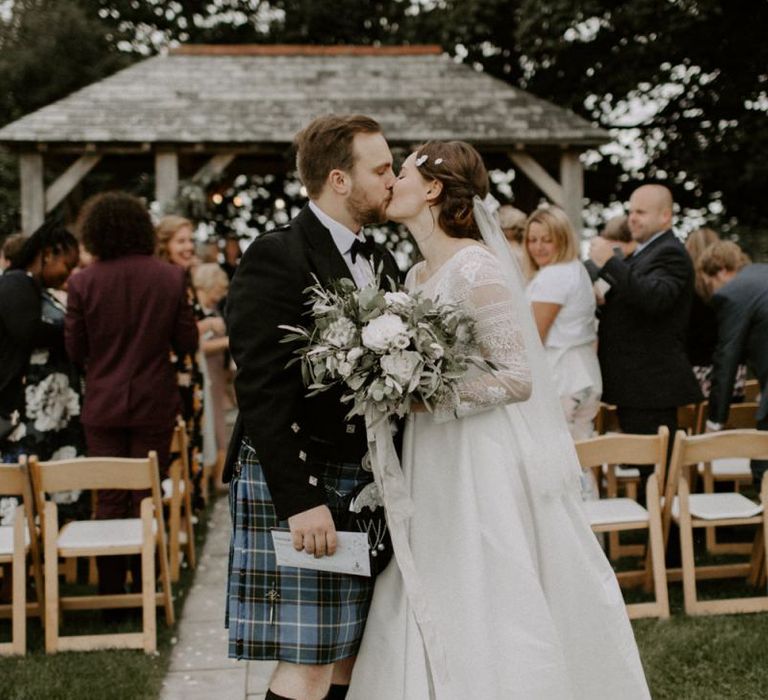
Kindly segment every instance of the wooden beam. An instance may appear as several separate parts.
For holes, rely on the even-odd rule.
[[[38,153],[27,152],[20,155],[21,215],[22,230],[24,234],[30,235],[43,223],[45,216],[45,193],[43,171],[43,156]]]
[[[87,174],[101,159],[101,155],[83,155],[77,160],[53,183],[47,189],[45,195],[45,209],[46,213],[51,212],[82,180]]]
[[[155,199],[163,206],[168,205],[174,201],[178,193],[179,174],[178,165],[178,154],[174,151],[158,151],[155,155]]]
[[[192,179],[199,182],[208,182],[222,174],[236,157],[235,153],[216,154],[204,165],[195,174]]]
[[[562,186],[531,156],[527,152],[508,152],[508,154],[513,163],[555,204],[562,206],[565,200],[565,194]]]
[[[572,150],[567,150],[562,153],[560,163],[560,178],[565,200],[561,205],[572,223],[578,241],[581,237],[583,225],[582,215],[584,194],[584,185],[583,166],[580,160],[578,151]]]

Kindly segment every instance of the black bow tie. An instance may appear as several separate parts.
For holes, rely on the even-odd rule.
[[[361,239],[356,237],[349,251],[351,256],[352,263],[355,264],[357,256],[360,255],[369,261],[375,250],[375,243],[373,239],[364,237]]]

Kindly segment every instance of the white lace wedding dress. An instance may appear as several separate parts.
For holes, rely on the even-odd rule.
[[[531,387],[522,341],[496,259],[484,246],[472,245],[461,249],[421,286],[416,283],[420,264],[410,271],[406,285],[445,302],[461,303],[475,317],[482,352],[505,367],[495,375],[477,372],[464,380],[457,405],[442,406],[437,415],[422,413],[409,416],[404,438],[403,471],[416,510],[409,522],[409,539],[419,579],[426,591],[432,623],[444,649],[449,678],[444,682],[433,677],[395,558],[377,580],[371,609],[347,700],[536,700],[541,699],[628,700],[650,698],[633,635],[615,576],[582,513],[577,481],[554,492],[541,487],[534,446],[514,402],[526,401]]]

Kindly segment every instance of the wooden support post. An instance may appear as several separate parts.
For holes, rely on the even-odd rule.
[[[513,163],[554,203],[562,207],[565,200],[565,196],[563,188],[533,157],[524,152],[510,152],[509,156]]]
[[[77,160],[53,183],[48,187],[45,193],[45,209],[46,213],[51,212],[81,181],[87,174],[101,159],[101,155],[83,155]]]
[[[174,201],[178,193],[179,174],[178,169],[178,157],[176,151],[157,151],[155,157],[155,197],[163,209],[168,205]]]
[[[563,200],[561,206],[569,217],[575,232],[578,245],[581,238],[583,224],[582,215],[584,192],[583,167],[577,151],[569,150],[561,154],[560,167],[560,177],[563,193]]]
[[[25,235],[30,235],[43,223],[45,215],[45,195],[43,171],[43,156],[38,153],[29,152],[20,154],[21,206],[21,216],[22,230]]]

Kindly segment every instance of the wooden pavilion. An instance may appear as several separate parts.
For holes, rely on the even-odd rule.
[[[579,153],[610,140],[606,132],[572,113],[447,57],[439,46],[186,45],[138,63],[0,128],[0,143],[20,154],[22,229],[31,233],[47,214],[66,199],[92,169],[154,171],[156,199],[163,204],[176,198],[180,178],[204,178],[225,173],[237,158],[237,173],[278,172],[290,169],[288,156],[294,134],[313,117],[325,113],[365,112],[380,121],[390,145],[408,148],[429,139],[463,139],[477,146],[490,168],[514,168],[526,177],[514,183],[518,201],[534,206],[541,194],[566,209],[578,232],[581,226],[584,175]]]

